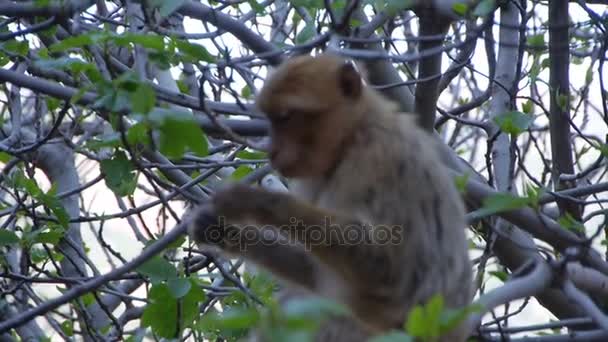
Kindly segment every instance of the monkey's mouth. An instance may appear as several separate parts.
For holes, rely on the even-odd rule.
[[[291,178],[297,177],[299,173],[301,166],[296,163],[290,162],[283,162],[279,159],[272,159],[271,157],[270,163],[273,169],[278,172],[281,176]]]
[[[285,177],[294,177],[295,175],[295,167],[291,165],[287,164],[283,164],[283,165],[276,163],[271,160],[271,166],[280,174]]]
[[[299,165],[297,158],[287,153],[279,153],[277,150],[276,152],[270,153],[269,157],[272,168],[279,172],[283,176],[287,177],[291,177],[295,176],[298,170],[301,165]]]

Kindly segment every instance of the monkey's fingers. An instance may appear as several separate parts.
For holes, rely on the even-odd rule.
[[[202,205],[194,211],[190,219],[188,230],[189,235],[196,243],[201,244],[217,245],[222,246],[226,234],[225,231],[224,222],[219,218],[212,205]]]

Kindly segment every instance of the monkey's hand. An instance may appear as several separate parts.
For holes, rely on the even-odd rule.
[[[249,224],[253,223],[264,224],[271,224],[282,210],[282,206],[290,199],[285,194],[272,192],[257,188],[241,184],[237,184],[216,192],[212,199],[212,204],[216,214],[220,219],[230,223],[238,223]]]
[[[195,209],[189,218],[190,222],[188,226],[188,234],[197,244],[211,245],[215,245],[219,247],[223,247],[223,242],[226,234],[224,224],[218,217],[215,212],[214,206],[211,204],[204,204]]]
[[[291,199],[288,195],[269,191],[240,184],[236,184],[217,191],[212,198],[210,202],[199,207],[193,212],[189,226],[189,236],[200,245],[213,246],[230,252],[239,247],[245,237],[241,233],[245,227],[252,227],[249,225],[264,224],[274,225],[287,220],[283,217],[288,211],[286,207]]]

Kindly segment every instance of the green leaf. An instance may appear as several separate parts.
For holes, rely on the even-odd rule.
[[[550,67],[550,58],[544,58],[541,62],[541,69],[544,70]]]
[[[454,3],[452,6],[452,10],[457,14],[461,16],[465,16],[467,14],[469,7],[467,4],[463,3]]]
[[[254,170],[250,167],[245,165],[239,165],[231,175],[230,177],[231,179],[236,181],[241,179],[245,176],[253,171]]]
[[[130,334],[125,340],[125,342],[142,342],[145,335],[143,334]]]
[[[276,288],[276,284],[271,276],[265,272],[260,271],[253,275],[248,273],[244,273],[243,277],[245,282],[250,289],[262,302],[268,306],[272,305],[274,301],[273,295]]]
[[[534,117],[523,113],[518,111],[511,111],[496,116],[493,120],[499,127],[502,132],[516,136],[527,130],[534,119]]]
[[[39,264],[37,263],[45,262],[48,260],[49,256],[46,250],[41,247],[40,245],[36,245],[36,247],[34,247],[30,248],[29,252],[31,259],[34,264]],[[61,261],[59,260],[54,260],[57,261]],[[52,255],[55,256],[55,254]]]
[[[423,337],[427,335],[427,332],[430,328],[425,316],[424,308],[421,306],[415,306],[411,311],[408,316],[406,327],[406,331],[411,335],[417,337]]]
[[[247,2],[251,7],[253,11],[257,14],[261,14],[265,13],[265,8],[256,0],[247,0]]]
[[[240,159],[251,160],[264,160],[268,158],[267,153],[263,152],[253,151],[243,150],[236,153],[236,157]]]
[[[558,221],[557,221],[559,225],[565,229],[575,232],[580,233],[584,233],[585,231],[585,227],[583,223],[575,219],[570,213],[566,212],[563,216],[559,217]]]
[[[170,291],[173,297],[177,299],[184,297],[190,290],[192,286],[192,284],[190,280],[186,278],[173,278],[167,280],[167,284]]]
[[[465,174],[454,177],[454,181],[457,188],[459,192],[463,194],[466,193],[466,186],[470,177],[470,173],[465,173]]]
[[[133,72],[125,72],[114,80],[114,88],[119,88],[117,89],[123,90],[129,93],[135,92],[141,83],[140,76]]]
[[[129,32],[118,34],[103,31],[101,32],[92,32],[66,38],[60,42],[54,44],[49,47],[49,52],[61,52],[73,48],[79,48],[90,45],[101,44],[107,42],[111,42],[119,46],[128,46],[137,44],[145,48],[160,52],[164,51],[165,49],[164,37],[156,34],[141,34]]]
[[[11,62],[10,58],[3,53],[2,52],[1,47],[0,50],[0,67],[4,67],[6,65]]]
[[[534,58],[533,61],[532,65],[530,68],[530,72],[529,70],[531,82],[536,82],[537,79],[539,74],[540,74],[541,68],[537,58]]]
[[[241,92],[241,96],[246,99],[250,99],[252,95],[252,93],[250,87],[247,85],[246,85],[242,88]]]
[[[129,109],[130,103],[130,92],[125,89],[128,83],[122,83],[114,82],[116,83],[109,86],[105,86],[98,90],[98,96],[97,100],[93,103],[92,108],[103,108],[112,112],[118,112]]]
[[[0,229],[0,246],[4,246],[19,243],[20,239],[19,238],[14,232],[4,229]]]
[[[45,96],[46,103],[49,110],[49,111],[53,111],[59,108],[61,102],[59,99],[49,96]]]
[[[66,232],[65,228],[61,226],[57,226],[49,225],[49,226],[30,232],[27,237],[30,243],[43,243],[47,244],[56,245],[64,236]]]
[[[583,59],[575,56],[572,56],[570,60],[570,63],[574,65],[582,65],[584,61]]]
[[[35,65],[41,68],[48,69],[55,69],[68,70],[74,73],[78,73],[83,71],[87,71],[98,72],[97,68],[94,64],[90,63],[78,58],[68,57],[63,57],[55,59],[42,59],[35,61]]]
[[[60,200],[55,195],[55,188],[54,184],[46,194],[41,190],[33,179],[25,178],[22,173],[15,176],[15,185],[22,189],[35,199],[48,208],[55,216],[58,221],[63,227],[67,228],[69,223],[69,216],[63,207]]]
[[[71,36],[61,41],[50,46],[49,49],[50,52],[64,52],[67,50],[74,48],[78,48],[94,44],[104,36],[100,33],[88,33],[75,36]]]
[[[346,1],[344,0],[334,0],[330,5],[331,8],[337,17],[342,17],[344,14],[344,10],[346,6]]]
[[[180,93],[184,94],[188,94],[189,92],[189,87],[187,83],[183,80],[179,79],[177,80],[176,81],[177,85],[180,92]]]
[[[0,162],[5,163],[9,162],[11,159],[12,158],[10,154],[4,152],[0,152]]]
[[[71,320],[67,319],[68,320],[64,320],[60,325],[61,329],[64,334],[68,336],[72,336],[74,335],[73,324]]]
[[[180,52],[183,54],[185,61],[192,62],[197,62],[204,61],[210,63],[216,63],[216,58],[212,55],[209,52],[205,47],[201,45],[188,42],[184,40],[174,40],[175,43]]]
[[[568,103],[569,98],[568,94],[563,94],[557,93],[557,98],[556,98],[558,106],[562,111],[567,111],[568,109]]]
[[[208,155],[208,143],[204,134],[192,116],[185,117],[183,116],[174,116],[172,117],[166,116],[160,126],[160,151],[170,158],[180,158],[188,149],[197,155],[202,157]]]
[[[440,295],[435,295],[427,302],[426,307],[426,312],[428,317],[429,315],[429,318],[439,318],[443,310],[444,306],[444,300],[442,296]]]
[[[141,318],[141,325],[145,327],[151,327],[153,333],[165,338],[173,338],[177,337],[178,331],[176,332],[178,312],[177,302],[171,295],[167,285],[165,284],[156,284],[151,287],[148,296],[148,300],[151,302],[145,308]]]
[[[316,297],[313,299],[306,299],[290,301],[285,307],[285,312],[289,315],[294,315],[317,316],[324,314],[341,315],[345,315],[349,313],[346,307],[334,301]]]
[[[148,126],[144,123],[140,122],[131,126],[128,130],[126,135],[127,141],[132,146],[137,144],[148,145],[150,140],[148,133]]]
[[[481,216],[488,216],[493,215],[497,213],[519,209],[528,206],[531,202],[529,198],[525,197],[520,197],[516,196],[506,193],[499,193],[488,197],[483,200],[483,207],[477,210],[477,214]]]
[[[163,52],[149,51],[148,55],[148,59],[161,70],[167,70],[171,68],[174,64],[179,63],[175,59],[175,53],[173,49],[168,49]]]
[[[541,33],[540,34],[532,35],[527,37],[527,45],[531,48],[533,53],[540,53],[544,48],[546,44],[545,43],[544,35],[545,34]]]
[[[123,34],[117,35],[110,35],[106,38],[109,40],[120,46],[127,46],[131,44],[141,45],[142,47],[162,52],[165,48],[165,44],[163,36],[155,34],[140,34],[128,32]]]
[[[42,194],[39,199],[44,205],[48,207],[58,220],[59,224],[65,228],[68,228],[69,222],[69,216],[66,211],[61,202],[52,192],[55,192],[51,190],[46,194]]]
[[[95,295],[94,297],[93,293],[88,293],[78,298],[81,300],[82,300],[83,304],[88,307],[96,302]]]
[[[38,186],[35,180],[27,178],[20,172],[15,174],[14,178],[15,186],[23,190],[31,196],[35,198],[39,198],[43,193],[41,189]]]
[[[3,67],[12,61],[10,59],[6,54],[5,55],[2,51],[0,47],[0,67]]]
[[[137,113],[147,114],[149,112],[155,107],[156,101],[156,94],[152,87],[147,84],[142,82],[138,86],[136,90],[132,92],[130,97],[132,110]]]
[[[299,299],[288,302],[285,306],[282,313],[285,320],[288,326],[295,329],[313,329],[317,327],[321,320],[329,316],[344,316],[349,314],[348,308],[334,301],[323,298],[317,297],[315,298]]]
[[[424,305],[416,305],[410,312],[405,327],[409,335],[416,337],[422,340],[427,340],[434,341],[438,337],[450,331],[462,322],[467,317],[470,312],[480,309],[477,305],[468,306],[460,309],[455,309],[445,308],[443,297],[439,294],[432,296]]]
[[[120,133],[116,132],[114,132],[107,134],[103,135],[91,139],[85,143],[85,148],[90,150],[97,151],[103,148],[115,148],[121,146]]]
[[[323,0],[289,0],[289,1],[293,6],[302,7],[310,11],[315,11],[319,9],[323,8]]]
[[[593,80],[593,77],[594,73],[591,67],[589,67],[586,72],[585,78],[585,82],[586,84],[590,84]]]
[[[593,146],[596,150],[597,148],[603,156],[608,158],[608,144],[593,144]]]
[[[175,329],[179,325],[180,329],[191,328],[195,318],[198,316],[198,309],[199,303],[205,300],[205,294],[196,284],[195,280],[189,280],[193,283],[189,291],[183,298],[179,299],[174,298],[167,284],[164,283],[153,285],[150,290],[148,296],[149,303],[144,310],[141,320],[142,326],[151,328],[154,333],[159,336],[165,338],[174,338],[182,332]]]
[[[463,308],[455,309],[448,309],[443,311],[441,315],[440,322],[440,334],[444,334],[452,330],[466,320],[471,313],[482,311],[483,307],[479,304],[474,303]]]
[[[306,23],[305,27],[297,34],[296,39],[295,39],[297,44],[302,44],[308,42],[311,38],[315,36],[316,32],[316,25],[313,23]]]
[[[502,271],[490,271],[489,274],[497,278],[503,282],[504,282],[508,279],[508,275],[506,272]]]
[[[221,313],[215,312],[211,312],[205,315],[196,325],[196,329],[202,332],[240,330],[248,329],[256,325],[260,318],[259,312],[251,307],[231,307]]]
[[[363,23],[362,21],[355,18],[350,18],[349,23],[349,24],[351,27],[352,28],[356,28],[360,27]]]
[[[86,93],[89,90],[88,87],[81,87],[83,88],[79,88],[77,92],[71,97],[69,101],[72,103],[78,103],[80,100]]]
[[[494,11],[496,7],[496,1],[494,0],[483,0],[478,3],[473,12],[473,15],[479,17],[484,17],[488,15]]]
[[[117,195],[122,197],[133,194],[137,184],[137,173],[135,172],[131,163],[123,151],[117,151],[112,159],[105,159],[100,162],[100,168],[105,180],[106,185]]]
[[[143,275],[148,277],[153,284],[157,284],[163,281],[167,281],[173,279],[177,279],[177,270],[174,265],[169,262],[165,259],[159,256],[155,256],[137,268],[137,272],[141,273]]]
[[[175,241],[167,246],[166,249],[175,249],[180,247],[185,243],[186,239],[186,235],[183,235],[175,240]],[[160,239],[160,236],[159,237]]]
[[[529,100],[522,104],[522,111],[526,114],[532,114],[534,107],[534,103],[530,100]]]
[[[8,53],[19,55],[19,56],[23,57],[27,56],[27,54],[29,50],[29,45],[27,41],[10,40],[0,44],[0,50],[4,51]]]
[[[539,209],[539,205],[540,197],[544,192],[544,188],[537,187],[532,184],[526,184],[525,187],[525,194],[529,201],[528,205],[532,206],[535,209]]]

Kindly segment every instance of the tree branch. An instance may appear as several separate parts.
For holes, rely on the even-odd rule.
[[[419,61],[418,74],[418,79],[421,80],[435,75],[437,76],[425,81],[421,81],[416,84],[414,112],[418,116],[421,127],[430,132],[434,129],[437,103],[439,95],[438,88],[441,78],[441,71],[443,53],[438,53],[423,58]],[[419,35],[421,39],[419,43],[419,51],[423,53],[427,51],[441,47],[449,26],[450,22],[447,18],[438,15],[432,11],[422,11],[419,15],[420,28]]]
[[[561,174],[574,174],[572,147],[570,139],[570,111],[569,54],[569,31],[568,0],[554,0],[549,2],[549,50],[550,72],[549,84],[550,94],[550,112],[549,116],[552,160],[552,180],[557,191],[573,187],[575,184],[560,179]],[[558,199],[557,203],[561,214],[569,213],[574,219],[581,221],[581,209],[577,204],[566,199]]]

